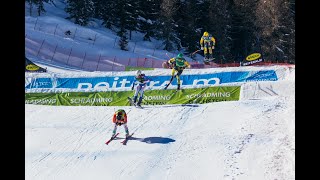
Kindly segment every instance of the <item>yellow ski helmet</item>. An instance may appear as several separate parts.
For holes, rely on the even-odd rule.
[[[203,36],[209,36],[209,34],[206,30],[203,34]]]

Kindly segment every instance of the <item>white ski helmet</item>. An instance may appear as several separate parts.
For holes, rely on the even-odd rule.
[[[136,75],[137,77],[141,75],[141,70],[137,70]]]

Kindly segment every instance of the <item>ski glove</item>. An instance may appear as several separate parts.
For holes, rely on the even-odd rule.
[[[121,122],[117,122],[116,125],[121,126],[123,124]]]

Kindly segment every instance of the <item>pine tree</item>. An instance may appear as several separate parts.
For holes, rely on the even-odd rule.
[[[124,7],[125,8],[126,16],[125,20],[126,20],[125,24],[125,28],[129,31],[129,38],[131,41],[132,35],[132,31],[133,31],[137,30],[138,24],[138,19],[139,8],[139,4],[137,0],[126,0],[126,3]]]
[[[125,31],[124,27],[121,27],[119,32],[117,34],[120,38],[119,43],[120,49],[123,50],[128,51],[127,44],[128,46],[128,39],[126,35],[126,29]]]
[[[94,11],[93,7],[94,4],[92,0],[67,0],[67,6],[65,9],[65,11],[69,13],[70,16],[66,18],[69,19],[74,19],[74,21],[75,23],[80,25],[83,26],[87,25],[90,18],[93,17],[93,13]]]
[[[27,3],[28,1],[30,8],[30,15],[32,15],[32,9],[34,4],[37,8],[37,12],[39,17],[42,14],[40,13],[44,13],[46,12],[44,8],[44,2],[49,3],[53,3],[53,0],[26,0]]]
[[[108,28],[114,30],[115,32],[119,32],[120,30],[118,29],[124,28],[125,30],[129,30],[129,36],[131,40],[131,31],[133,31],[137,29],[137,24],[138,10],[135,10],[138,8],[138,4],[136,1],[132,0],[121,0],[115,1],[111,0],[107,0],[99,3],[102,3],[103,11],[100,15],[101,16],[103,20],[103,24]]]
[[[213,51],[213,56],[217,57],[217,59],[223,62],[232,62],[235,60],[232,58],[231,51],[232,40],[231,35],[231,24],[232,20],[231,17],[231,13],[229,10],[231,7],[231,1],[233,0],[214,0],[216,1],[212,1],[210,9],[211,9],[210,14],[209,12],[210,17],[209,18],[213,20],[210,24],[210,33],[215,37],[216,41],[215,49]]]
[[[109,0],[95,0],[91,1],[93,2],[93,17],[99,19],[103,19],[103,16],[107,11],[108,13],[106,5],[108,1]]]
[[[175,49],[180,49],[180,41],[178,37],[177,38],[176,24],[174,18],[175,13],[176,13],[178,8],[177,5],[177,0],[163,0],[161,4],[161,10],[159,22],[157,24],[158,31],[156,36],[162,40],[163,40],[164,50],[171,51]]]
[[[110,29],[113,30],[117,23],[117,17],[119,14],[119,10],[118,12],[119,4],[118,6],[119,1],[109,0],[97,0],[95,7],[96,15],[97,13],[99,18],[100,17],[103,21],[102,25],[106,26],[105,27]]]
[[[231,53],[236,61],[241,61],[256,49],[257,49],[260,44],[260,39],[259,42],[256,35],[257,29],[255,22],[256,18],[253,10],[257,7],[256,1],[248,0],[233,0],[230,6],[232,22],[231,25],[231,38],[232,40]]]
[[[160,4],[158,0],[140,0],[139,3],[139,14],[140,18],[138,20],[138,30],[143,33],[145,34],[143,38],[144,41],[148,41],[152,40],[150,38],[155,35],[156,27],[155,29],[155,24],[159,15]]]
[[[261,38],[262,44],[262,50],[265,54],[265,58],[275,61],[281,62],[288,61],[295,61],[295,24],[295,12],[294,8],[295,4],[295,0],[280,0],[276,1],[266,1],[268,2],[260,1],[258,2],[259,6],[257,6],[256,13],[257,20],[255,22],[259,30],[257,33]]]
[[[201,32],[196,29],[199,27],[198,20],[199,22],[199,17],[201,12],[199,10],[200,6],[198,2],[198,0],[188,0],[190,1],[186,1],[182,2],[177,13],[175,18],[179,28],[178,29],[178,36],[181,41],[181,45],[185,48],[186,52],[190,53],[200,48],[199,42],[201,37]]]

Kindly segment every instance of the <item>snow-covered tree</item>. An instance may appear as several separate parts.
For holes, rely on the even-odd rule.
[[[94,7],[94,2],[91,0],[67,0],[67,5],[65,9],[69,14],[69,17],[66,18],[69,19],[74,20],[75,23],[83,26],[87,25],[90,18],[93,17]]]

